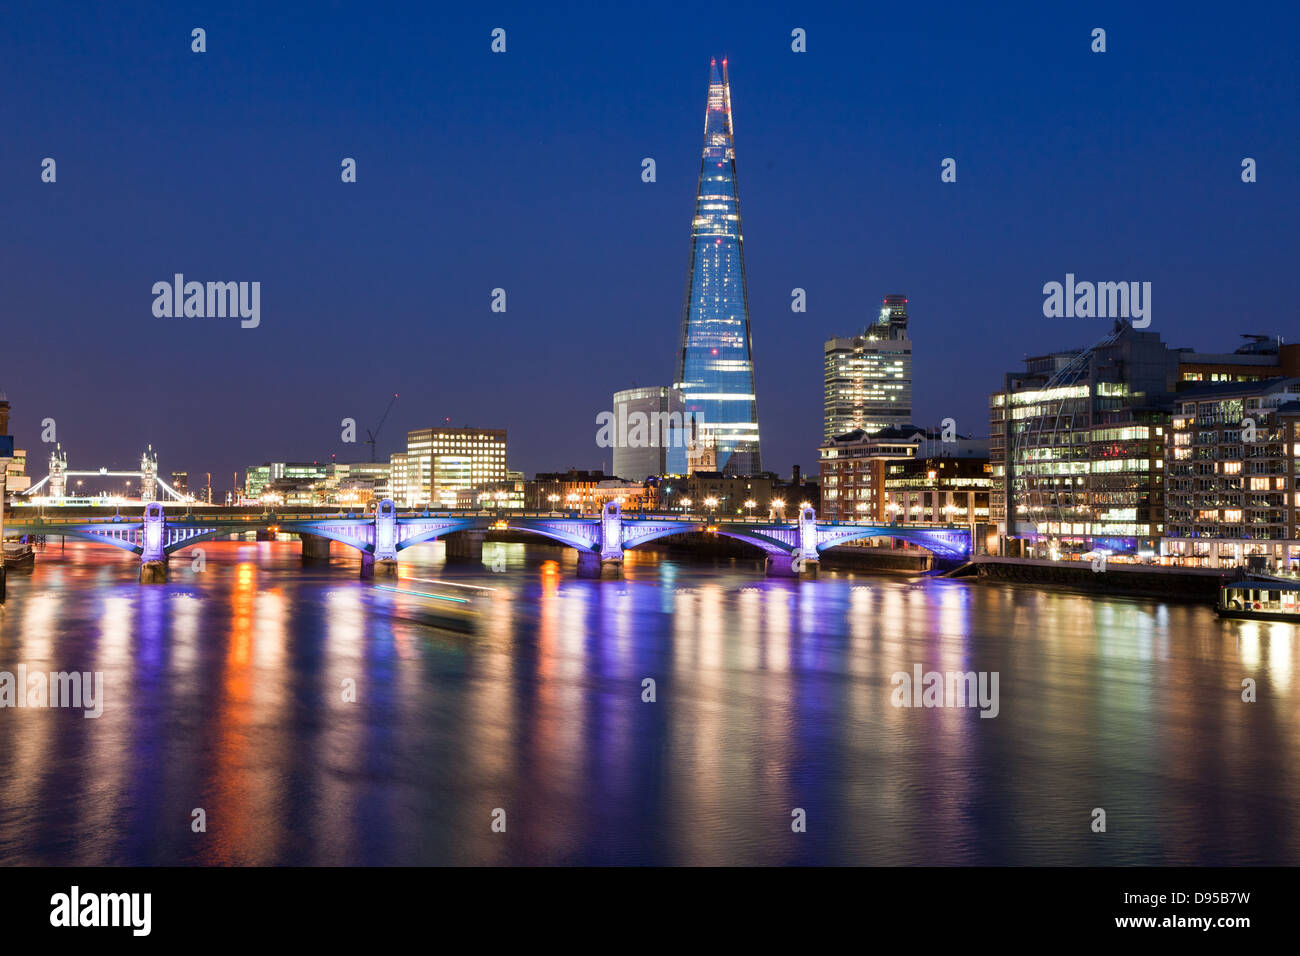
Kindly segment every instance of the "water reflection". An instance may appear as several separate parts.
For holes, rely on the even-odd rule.
[[[471,586],[479,627],[470,635],[429,626],[423,598],[361,583],[356,562],[338,555],[329,566],[301,566],[296,543],[207,543],[205,572],[176,559],[170,585],[140,588],[130,559],[86,544],[41,553],[32,576],[15,577],[0,617],[0,669],[103,671],[107,692],[103,718],[47,708],[0,708],[0,863],[704,863],[1073,863],[1300,863],[1295,627],[1217,620],[1207,608],[938,580],[825,574],[818,581],[765,580],[754,565],[698,566],[637,554],[619,580],[579,580],[572,552],[501,545],[506,572],[446,562],[442,544],[422,545],[403,559],[406,577]],[[916,667],[943,672],[999,672],[1000,715],[983,720],[975,708],[894,708],[891,675]],[[1090,811],[1107,808],[1109,833],[1091,834]],[[807,814],[807,833],[791,831],[794,810]],[[1242,701],[1244,679],[1255,681],[1256,702]],[[505,812],[506,832],[492,832],[493,812]],[[207,832],[192,828],[193,810],[204,810]]]

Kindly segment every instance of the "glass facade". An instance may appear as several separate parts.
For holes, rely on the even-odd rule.
[[[1083,553],[1097,547],[1124,554],[1157,548],[1164,526],[1164,444],[1170,418],[1166,405],[1178,371],[1178,353],[1166,348],[1156,333],[1140,333],[1122,324],[1091,348],[1066,357],[1064,352],[1029,361],[1026,375],[991,398],[991,431],[1001,439],[991,448],[992,470],[997,483],[989,509],[1005,538],[1021,538],[1035,555]]]
[[[720,73],[717,61],[712,61],[704,137],[704,145],[692,231],[691,257],[674,387],[683,392],[687,413],[695,413],[704,441],[716,447],[719,470],[733,474],[752,474],[761,470],[760,446],[753,373],[750,323],[748,310],[727,62],[723,59]]]
[[[1198,386],[1180,393],[1175,404],[1166,451],[1168,482],[1165,552],[1183,563],[1213,567],[1238,566],[1253,557],[1263,561],[1267,569],[1289,570],[1300,563],[1300,550],[1297,546],[1297,496],[1300,481],[1300,378],[1280,378],[1254,385]]]
[[[879,317],[859,337],[827,339],[825,347],[824,441],[860,428],[869,435],[889,426],[900,426],[910,423],[912,415],[912,353],[907,328],[906,297],[899,295],[886,296]]]
[[[613,395],[615,429],[613,449],[613,472],[619,478],[640,482],[653,475],[678,474],[685,472],[687,467],[687,452],[690,434],[689,417],[684,415],[681,392],[661,386],[621,390]]]

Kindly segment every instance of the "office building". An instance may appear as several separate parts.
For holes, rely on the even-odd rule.
[[[614,394],[612,420],[609,430],[612,441],[614,474],[626,480],[642,483],[648,476],[685,471],[691,424],[683,413],[684,406],[681,392],[668,387],[659,386],[622,390]]]
[[[257,466],[250,466],[245,469],[244,498],[259,501],[272,483],[281,482],[281,491],[289,487],[305,489],[317,485],[323,490],[330,475],[330,464],[315,462],[267,462]],[[210,473],[205,473],[207,484],[205,499],[210,501],[211,487]]]
[[[390,454],[388,496],[400,507],[406,507],[410,505],[410,489],[408,456],[403,452]]]
[[[1165,533],[1160,552],[1173,563],[1216,568],[1254,565],[1269,571],[1291,571],[1300,566],[1300,541],[1297,534],[1297,502],[1300,497],[1300,376],[1261,381],[1203,385],[1182,390],[1176,397],[1165,450],[1167,479]]]
[[[988,550],[984,532],[989,523],[989,497],[993,482],[986,441],[969,440],[970,454],[953,456],[927,455],[900,461],[891,461],[886,465],[884,483],[885,512],[891,524],[948,524],[972,527],[973,549]]]
[[[990,457],[995,483],[990,499],[990,521],[997,527],[1000,554],[1039,557],[1076,556],[1096,549],[1118,554],[1155,556],[1165,535],[1167,479],[1166,450],[1171,420],[1181,396],[1209,382],[1239,384],[1276,379],[1300,362],[1300,351],[1270,336],[1247,336],[1248,342],[1232,354],[1198,353],[1189,348],[1169,348],[1156,332],[1136,330],[1119,320],[1108,334],[1092,346],[1027,359],[1025,371],[1006,374],[1002,389],[990,397]]]
[[[971,515],[982,511],[987,521],[988,493],[992,473],[988,470],[989,441],[957,435],[950,441],[942,441],[942,434],[909,424],[882,428],[871,434],[859,429],[831,439],[820,447],[822,514],[827,520],[885,523],[895,521],[949,523],[947,515]]]
[[[381,462],[356,462],[352,463],[334,463],[325,484],[325,504],[348,508],[362,507],[389,496],[390,476],[390,464]]]
[[[908,333],[907,298],[901,295],[885,295],[879,316],[859,335],[851,338],[830,338],[824,345],[824,441],[859,429],[871,435],[887,427],[909,425],[912,415],[912,346]]]
[[[413,507],[429,506],[449,509],[457,507],[458,491],[475,489],[506,480],[507,432],[503,429],[494,429],[442,426],[409,431],[407,438],[407,475],[406,504]]]
[[[15,448],[4,470],[3,480],[0,484],[0,494],[11,495],[26,491],[30,486],[30,479],[25,473],[27,451]],[[11,406],[4,391],[0,391],[0,436],[7,436]]]

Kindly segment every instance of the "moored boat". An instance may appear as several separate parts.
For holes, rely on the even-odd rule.
[[[1216,611],[1220,616],[1248,619],[1279,620],[1300,623],[1300,582],[1287,579],[1255,576],[1225,583],[1221,586]]]
[[[8,567],[13,568],[22,567],[26,565],[34,564],[34,552],[31,546],[24,542],[11,542],[3,542],[4,564]]]

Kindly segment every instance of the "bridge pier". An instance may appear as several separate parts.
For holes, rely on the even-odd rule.
[[[143,524],[142,537],[141,566],[139,579],[142,584],[167,583],[168,556],[164,546],[166,518],[162,503],[152,502],[146,505]]]
[[[375,577],[389,577],[394,578],[398,576],[397,546],[397,524],[395,503],[390,499],[383,499],[377,506],[374,519],[374,552],[363,551],[362,556],[361,575],[363,579]]]
[[[622,565],[622,557],[607,557],[597,552],[580,550],[578,554],[577,573],[578,578],[598,579],[604,576],[605,572],[612,569],[615,573],[621,573]]]
[[[446,560],[461,563],[482,563],[483,557],[483,546],[486,536],[486,531],[465,531],[452,534],[444,538]]]
[[[599,551],[578,550],[577,577],[597,579],[602,577],[606,571],[611,569],[617,574],[621,574],[624,552],[622,537],[621,505],[617,502],[608,502],[602,509],[599,527]]]
[[[367,552],[362,552],[362,560],[360,573],[363,580],[377,577],[384,578],[398,578],[398,561],[394,558],[377,558],[374,554]]]
[[[796,578],[816,576],[819,568],[819,561],[815,558],[809,559],[797,554],[769,554],[766,560],[765,571],[766,576]]]
[[[302,544],[301,559],[304,564],[329,561],[332,542],[330,538],[306,533],[300,535]]]

